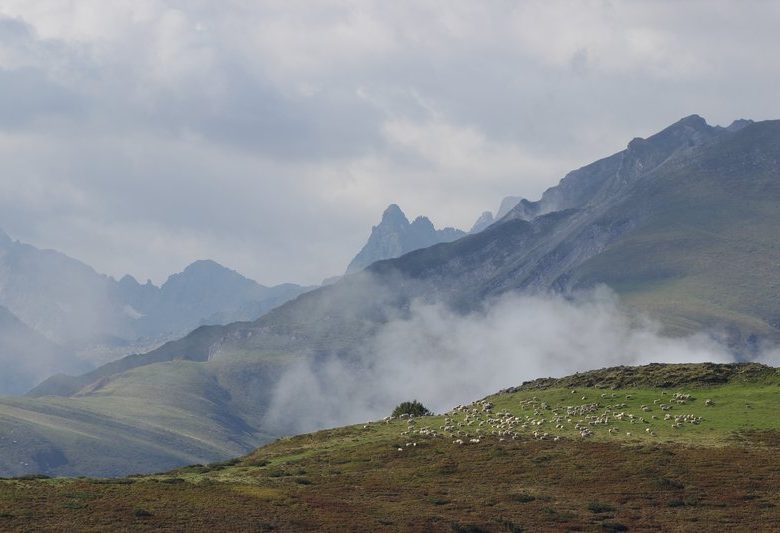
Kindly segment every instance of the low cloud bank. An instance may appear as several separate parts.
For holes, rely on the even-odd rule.
[[[680,338],[663,337],[660,325],[646,317],[629,312],[609,289],[601,288],[570,299],[559,296],[507,295],[490,303],[483,310],[465,315],[455,313],[443,305],[413,304],[409,318],[389,322],[354,357],[301,361],[290,369],[277,384],[266,420],[268,429],[286,433],[300,432],[385,417],[398,402],[416,398],[433,410],[440,412],[534,378],[563,376],[579,371],[619,365],[640,365],[655,362],[734,362],[736,357],[727,348],[704,334]],[[760,356],[762,362],[775,365],[780,359],[780,351],[776,350]]]

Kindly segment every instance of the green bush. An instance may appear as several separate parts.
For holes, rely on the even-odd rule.
[[[588,504],[588,508],[591,512],[596,513],[605,513],[614,511],[614,507],[606,503],[598,502],[593,501]]]
[[[400,403],[393,411],[391,416],[397,417],[404,414],[416,416],[425,416],[433,414],[423,404],[416,400],[408,401]]]

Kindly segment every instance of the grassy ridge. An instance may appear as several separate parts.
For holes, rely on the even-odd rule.
[[[780,519],[779,465],[775,459],[780,448],[780,388],[777,370],[757,365],[653,365],[636,369],[611,369],[553,380],[531,382],[437,416],[391,419],[281,439],[239,459],[220,464],[190,466],[163,474],[110,480],[19,479],[0,482],[0,529],[234,529],[417,530],[468,531],[676,529],[704,531],[733,528],[768,530]],[[659,388],[656,380],[668,374],[679,378],[676,383]],[[678,415],[697,421],[671,427]],[[593,422],[604,417],[610,412],[608,423]],[[629,387],[616,386],[627,379]]]

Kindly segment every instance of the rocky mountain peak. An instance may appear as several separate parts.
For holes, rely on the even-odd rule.
[[[170,276],[161,288],[165,292],[182,290],[193,285],[200,287],[202,292],[208,292],[218,287],[224,289],[230,286],[257,285],[256,283],[246,278],[237,272],[221,265],[213,260],[197,260],[186,267],[182,272]]]
[[[747,126],[748,126],[754,123],[754,120],[744,119],[737,119],[730,124],[726,129],[726,130],[730,132],[735,132],[740,130]]]
[[[408,225],[409,221],[404,213],[397,204],[390,204],[383,213],[382,218],[380,224],[404,225]]]
[[[508,196],[503,198],[500,205],[498,210],[495,216],[495,220],[498,220],[502,218],[518,204],[524,198],[517,196]]]
[[[139,283],[132,275],[126,274],[118,281],[119,285],[125,287],[135,287],[140,285]]]
[[[430,219],[424,216],[418,216],[411,224],[412,227],[417,229],[421,231],[435,231],[435,228],[433,224]]]
[[[701,143],[705,139],[710,137],[715,132],[716,128],[709,126],[704,118],[695,114],[685,117],[680,120],[646,139],[639,137],[633,139],[628,144],[627,149],[629,153],[635,152],[650,148],[661,149],[668,151],[677,148],[690,146]]]
[[[431,221],[426,216],[419,216],[410,223],[406,216],[397,204],[392,204],[384,211],[380,224],[372,228],[371,234],[366,244],[350,263],[347,269],[347,273],[356,272],[377,261],[395,258],[415,250],[428,247],[441,242],[449,242],[465,235],[463,231],[452,228],[437,230]]]
[[[485,229],[492,224],[495,220],[491,211],[484,211],[475,222],[469,232],[470,233],[477,233]]]

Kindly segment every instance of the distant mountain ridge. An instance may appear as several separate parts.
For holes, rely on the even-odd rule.
[[[346,273],[350,274],[361,270],[377,261],[396,258],[412,251],[431,246],[443,242],[450,242],[464,236],[466,232],[450,227],[438,230],[426,216],[420,216],[410,223],[406,216],[397,204],[392,204],[384,211],[380,223],[372,228],[368,241],[348,266]]]
[[[137,333],[148,336],[160,334],[161,330],[174,331],[190,330],[202,325],[224,324],[237,321],[254,320],[268,310],[300,294],[306,289],[298,285],[288,283],[272,287],[266,287],[246,277],[211,260],[198,260],[187,266],[182,272],[172,275],[159,288],[150,283],[142,285],[130,276],[123,277],[115,286],[118,301],[126,303],[126,310],[135,320]]]
[[[54,250],[44,250],[13,240],[0,229],[0,304],[38,335],[44,337],[63,354],[62,361],[50,356],[51,349],[42,350],[40,359],[50,365],[51,373],[43,375],[44,367],[28,360],[27,367],[37,368],[36,381],[22,380],[13,387],[0,387],[0,394],[20,391],[21,383],[29,388],[53,373],[88,370],[91,359],[100,363],[147,347],[145,351],[169,339],[179,337],[204,324],[224,324],[244,320],[254,320],[270,309],[309,289],[291,283],[268,288],[212,261],[196,261],[180,273],[172,275],[160,288],[149,282],[142,285],[129,275],[118,281],[98,273],[86,264]],[[26,350],[27,359],[34,359],[35,350]],[[74,365],[74,354],[82,360],[82,364]],[[42,346],[42,342],[33,342],[35,346]]]
[[[495,215],[490,211],[483,212],[473,225],[469,232],[469,234],[477,233],[484,230],[495,222],[501,219],[520,202],[524,200],[522,197],[512,196],[503,198]]]

